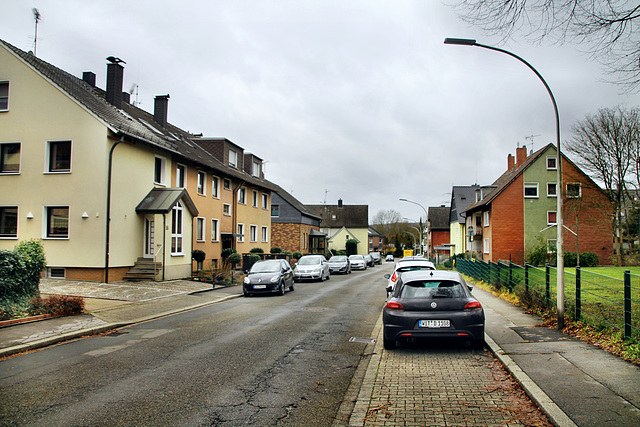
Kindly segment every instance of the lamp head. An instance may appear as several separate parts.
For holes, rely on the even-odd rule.
[[[451,38],[450,38],[445,38],[444,42],[445,44],[462,45],[472,46],[476,44],[476,40],[474,39]]]

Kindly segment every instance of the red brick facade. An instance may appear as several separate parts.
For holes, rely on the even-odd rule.
[[[519,265],[524,265],[524,229],[523,178],[521,174],[513,183],[503,190],[501,194],[492,201],[488,227],[483,226],[483,257],[484,261],[511,260]],[[484,241],[488,237],[490,241],[489,253],[484,253]]]
[[[311,228],[312,229],[318,230],[318,227],[312,227],[311,225],[292,223],[272,223],[271,230],[271,247],[279,247],[286,251],[294,252],[299,251],[304,254],[308,254],[310,247],[310,240],[309,236]]]

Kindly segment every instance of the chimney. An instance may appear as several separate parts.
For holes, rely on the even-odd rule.
[[[522,146],[524,147],[517,147],[516,152],[516,165],[520,166],[520,165],[526,161],[527,157],[527,153],[526,146]]]
[[[122,92],[123,102],[130,104],[130,93],[126,92]]]
[[[343,203],[342,199],[339,199],[338,202],[338,208],[342,208],[343,207]]]
[[[120,64],[125,62],[118,58],[111,56],[106,59],[111,62],[107,66],[107,74],[106,97],[107,102],[115,106],[116,108],[121,109],[122,105],[123,81],[124,68]]]
[[[158,95],[155,97],[154,110],[154,121],[163,127],[167,125],[168,110],[168,106],[169,94],[165,95]]]
[[[84,72],[83,73],[82,80],[90,85],[90,86],[95,87],[96,78],[96,74],[92,72],[88,71]]]
[[[508,161],[508,166],[507,170],[511,170],[515,165],[515,159],[513,155],[511,154],[509,154],[507,159]]]

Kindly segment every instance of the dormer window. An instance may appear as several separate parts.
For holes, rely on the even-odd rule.
[[[238,153],[235,151],[230,149],[229,152],[229,166],[236,168],[238,167]]]
[[[260,162],[254,161],[252,164],[252,175],[256,177],[260,177],[261,175],[261,166]]]

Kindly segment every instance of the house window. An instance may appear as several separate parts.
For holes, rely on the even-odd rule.
[[[547,253],[555,253],[557,249],[557,240],[555,239],[548,239],[547,242]]]
[[[49,141],[48,145],[47,162],[48,160],[47,171],[50,172],[70,172],[71,164],[71,149],[72,145],[71,141]]]
[[[63,239],[69,237],[69,206],[47,206],[45,209],[45,216],[46,220],[45,227],[46,227],[45,234],[45,238],[59,238]]]
[[[487,211],[485,212],[483,212],[483,225],[484,227],[488,227],[489,225],[489,212]]]
[[[238,192],[238,202],[242,204],[246,204],[246,189],[244,188],[240,188]]]
[[[20,163],[21,143],[0,143],[0,174],[16,174],[20,172]]]
[[[264,209],[268,209],[268,195],[263,193],[262,196],[262,208]]]
[[[184,188],[185,187],[186,175],[186,170],[185,166],[181,165],[177,165],[176,170],[176,187],[180,188]]]
[[[557,212],[555,211],[548,211],[547,214],[547,225],[556,225],[557,223]]]
[[[227,190],[231,190],[231,181],[228,179],[224,179],[223,184],[224,189]]]
[[[184,231],[184,209],[181,203],[179,202],[172,208],[171,241],[171,255],[183,255]]]
[[[202,243],[205,239],[205,218],[199,217],[197,218],[196,219],[196,240]]]
[[[211,188],[213,198],[219,198],[219,179],[216,177],[212,177],[212,190]]]
[[[557,183],[553,182],[555,183],[547,183],[547,197],[557,197]]]
[[[566,186],[566,197],[569,198],[580,198],[581,196],[581,184],[579,183],[568,183]]]
[[[524,197],[527,198],[538,198],[538,183],[524,183]]]
[[[257,235],[258,227],[255,225],[251,225],[250,228],[250,241],[253,242],[257,242]]]
[[[216,243],[219,239],[218,233],[219,221],[216,219],[212,219],[211,222],[211,240]]]
[[[557,170],[557,157],[555,156],[547,156],[546,158],[547,170]]]
[[[260,171],[261,173],[260,163],[255,161],[254,161],[252,165],[252,175],[256,177],[260,177],[261,175]]]
[[[8,111],[9,109],[9,82],[0,82],[0,111]]]
[[[476,228],[480,228],[482,225],[482,219],[480,215],[477,215],[475,216]]]
[[[229,152],[229,166],[233,166],[231,167],[237,168],[238,162],[238,153],[235,151],[230,149]]]
[[[162,157],[157,156],[155,157],[154,172],[154,183],[161,185],[166,185],[166,176],[165,172],[166,168],[166,159]]]
[[[271,216],[274,217],[279,217],[279,205],[273,205],[272,203],[271,210]]]
[[[231,206],[232,205],[224,203],[226,204],[223,204],[223,214],[226,216],[231,216]]]
[[[484,240],[483,249],[483,253],[485,254],[489,254],[490,252],[490,239],[486,238]]]
[[[254,190],[253,189],[252,196],[252,206],[257,208],[258,206],[258,192]]]
[[[51,267],[47,269],[47,276],[48,278],[61,279],[65,279],[66,277],[66,269],[64,268],[57,268]]]
[[[18,210],[18,206],[0,206],[0,238],[17,238]]]
[[[198,171],[197,180],[197,194],[202,195],[206,195],[206,173],[201,171]]]
[[[264,243],[268,242],[268,227],[266,226],[262,226],[261,229],[261,241]]]
[[[237,238],[237,242],[240,243],[244,242],[244,224],[239,223],[237,226],[237,234],[238,234]]]

